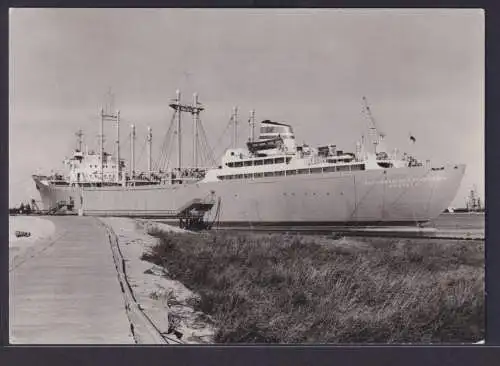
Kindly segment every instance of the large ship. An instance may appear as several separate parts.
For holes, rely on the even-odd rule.
[[[225,151],[219,164],[207,167],[200,163],[200,136],[205,136],[200,117],[204,107],[195,96],[192,104],[182,104],[179,91],[170,105],[174,112],[169,130],[177,148],[177,165],[169,168],[153,167],[151,152],[152,134],[149,128],[147,137],[148,169],[144,172],[135,171],[135,128],[131,125],[130,164],[120,157],[120,113],[101,110],[99,152],[90,151],[82,146],[81,137],[72,157],[66,160],[66,173],[47,176],[34,175],[33,179],[41,196],[43,209],[54,212],[64,207],[66,212],[83,215],[178,219],[182,220],[194,215],[209,220],[217,218],[219,225],[364,225],[412,225],[425,223],[437,217],[454,199],[465,171],[465,164],[433,166],[430,161],[422,162],[409,154],[386,150],[383,134],[379,132],[373,119],[367,136],[357,143],[354,153],[343,151],[334,144],[316,147],[297,143],[291,124],[264,120],[260,122],[258,138],[254,137],[255,113],[251,112],[249,122],[251,133],[245,147],[236,147],[237,109],[231,117],[234,128],[233,146]],[[193,162],[187,167],[182,162],[182,126],[181,117],[183,113],[191,114],[193,123]],[[116,123],[116,146],[113,155],[104,151],[103,124],[106,120]],[[368,104],[365,105],[368,116],[372,119]],[[159,160],[168,158],[163,152]]]

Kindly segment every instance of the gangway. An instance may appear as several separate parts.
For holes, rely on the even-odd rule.
[[[178,209],[176,217],[179,219],[179,227],[184,229],[197,230],[210,229],[211,225],[203,220],[205,214],[211,210],[215,204],[214,200],[193,199],[187,203],[179,209]]]
[[[179,227],[188,230],[209,230],[218,219],[220,208],[220,198],[213,220],[204,221],[205,215],[210,212],[217,202],[213,194],[203,199],[195,198],[190,200],[179,208],[172,210],[162,210],[160,215],[155,216],[160,218],[179,220]],[[46,212],[49,215],[75,215],[73,198],[70,198],[69,202],[63,200],[59,201]],[[103,215],[105,216],[138,217],[138,215],[131,212],[118,214],[110,212]],[[148,216],[140,216],[144,217]]]

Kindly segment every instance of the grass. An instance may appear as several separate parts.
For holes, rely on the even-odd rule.
[[[412,240],[378,239],[332,239],[302,236],[210,233],[202,235],[178,234],[163,234],[155,247],[143,255],[144,259],[167,268],[170,275],[200,295],[200,299],[196,304],[197,309],[211,315],[217,328],[215,341],[219,343],[320,343],[385,342],[474,342],[484,338],[484,241],[451,241],[424,239]]]

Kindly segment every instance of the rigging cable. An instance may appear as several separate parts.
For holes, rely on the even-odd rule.
[[[153,165],[154,166],[153,170],[155,171],[159,171],[161,167],[165,164],[165,160],[169,158],[166,151],[166,147],[170,145],[171,145],[170,141],[172,138],[172,131],[174,124],[176,115],[175,111],[173,115],[170,122],[169,127],[163,139],[162,145],[161,145],[158,159],[156,161]]]
[[[147,139],[144,139],[140,151],[139,156],[136,162],[137,165],[136,166],[138,167],[140,162],[141,162],[147,141]],[[138,169],[135,170],[138,171]]]
[[[216,163],[214,153],[208,142],[208,138],[206,134],[206,132],[200,120],[200,124],[199,125],[201,133],[201,138],[199,135],[198,137],[199,141],[199,145],[205,150],[205,163],[208,165],[216,165]]]
[[[225,135],[225,134],[232,124],[233,122],[233,116],[231,116],[224,130],[217,141],[218,142],[214,145],[215,149],[221,144],[222,140]],[[223,151],[227,150],[227,148]],[[215,150],[214,153],[215,155]]]

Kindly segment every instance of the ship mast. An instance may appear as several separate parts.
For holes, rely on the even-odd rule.
[[[180,111],[181,107],[181,95],[180,90],[177,90],[176,93],[177,107],[178,105],[179,110],[177,122],[178,152],[178,169],[180,170],[182,167],[182,148],[181,127],[181,115]]]
[[[132,123],[131,128],[131,158],[130,175],[131,179],[133,179],[135,174],[135,138],[136,136],[135,131],[135,127]]]
[[[147,137],[148,147],[148,176],[150,179],[151,175],[152,149],[152,131],[151,127],[148,127],[148,133]]]
[[[100,146],[100,178],[101,184],[103,181],[103,174],[104,154],[104,112],[103,108],[101,108],[100,115],[101,115],[100,126],[100,132],[99,136]]]
[[[78,139],[77,140],[77,150],[81,152],[82,150],[82,143],[83,143],[82,139],[83,133],[81,129],[80,129],[74,134],[76,135]]]
[[[200,111],[195,108],[192,114],[193,116],[193,167],[196,168],[198,167],[198,124],[199,112]],[[196,107],[198,106],[198,100],[197,93],[193,93],[193,106]]]
[[[174,109],[177,114],[177,141],[178,153],[177,155],[178,161],[177,165],[179,170],[182,169],[182,147],[181,114],[183,112],[187,112],[192,114],[195,126],[195,146],[198,134],[199,114],[204,109],[198,101],[197,95],[195,92],[194,99],[194,105],[187,105],[181,104],[181,94],[178,89],[176,92],[176,97],[173,101],[169,106]],[[193,158],[197,161],[198,155],[197,147],[194,148]]]
[[[254,135],[255,117],[255,110],[251,110],[250,113],[249,123],[250,125],[250,133],[251,133],[250,137],[250,141],[253,142],[254,142]]]
[[[238,115],[238,108],[236,105],[233,109],[233,148],[236,148],[237,146],[237,133]]]
[[[110,113],[104,112],[104,108],[101,108],[101,113],[100,136],[100,153],[101,157],[100,162],[100,169],[101,183],[104,182],[103,176],[104,158],[104,121],[116,121],[117,140],[116,138],[117,150],[117,159],[116,176],[116,180],[118,183],[120,174],[119,147],[119,127],[120,113],[118,110],[115,115]]]
[[[120,130],[120,111],[117,111],[115,116],[116,120],[116,160],[117,158],[116,165],[116,182],[120,181]]]

